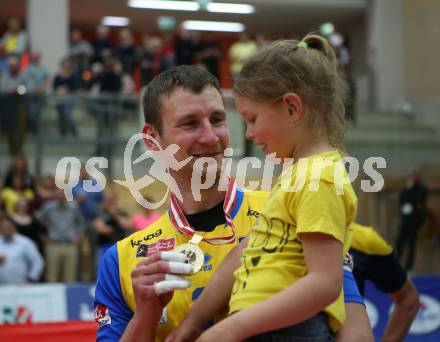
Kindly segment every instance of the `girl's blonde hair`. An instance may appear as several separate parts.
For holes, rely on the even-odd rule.
[[[311,126],[314,134],[318,137],[325,135],[332,146],[343,150],[343,143],[345,122],[344,117],[345,112],[344,99],[346,92],[346,86],[338,71],[338,65],[334,49],[326,39],[316,34],[307,34],[301,42],[290,40],[280,40],[269,43],[264,46],[253,55],[247,59],[234,86],[234,93],[257,101],[278,102],[286,92],[294,92],[300,96],[306,111],[306,119]]]

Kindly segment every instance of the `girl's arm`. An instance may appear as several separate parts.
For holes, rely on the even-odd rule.
[[[180,324],[178,328],[166,339],[166,342],[175,341],[193,341],[203,332],[203,328],[206,323],[213,319],[216,314],[220,313],[227,307],[232,289],[235,279],[233,272],[239,267],[242,250],[247,246],[248,236],[224,258],[221,264],[209,282],[207,286],[191,308],[185,318]]]
[[[305,260],[308,269],[308,273],[289,287],[265,300],[251,307],[235,313],[205,332],[201,337],[200,341],[215,341],[217,336],[222,336],[222,341],[239,341],[261,333],[278,329],[299,323],[312,317],[320,312],[337,299],[341,292],[343,275],[342,260],[343,244],[329,235],[318,233],[303,233],[301,235]]]

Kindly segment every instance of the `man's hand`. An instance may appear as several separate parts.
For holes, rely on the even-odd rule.
[[[192,271],[192,265],[185,264],[186,256],[180,253],[170,252],[160,252],[152,255],[139,263],[131,275],[136,306],[136,315],[143,317],[150,316],[154,313],[156,324],[161,316],[163,307],[171,300],[173,291],[179,289],[184,289],[190,286],[190,280],[174,275],[177,274],[190,274]]]
[[[171,252],[157,252],[139,263],[131,274],[136,309],[135,313],[123,335],[120,341],[154,341],[155,329],[161,317],[163,309],[171,300],[174,290],[184,289],[190,286],[191,281],[175,274],[190,274],[192,271],[192,266],[185,263],[187,257],[181,253]]]

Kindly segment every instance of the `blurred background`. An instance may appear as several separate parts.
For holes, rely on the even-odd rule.
[[[157,74],[174,65],[193,64],[207,69],[219,78],[227,109],[235,162],[244,156],[264,157],[244,138],[244,125],[235,110],[232,94],[233,74],[239,71],[244,58],[268,41],[283,38],[301,39],[306,33],[317,32],[327,37],[335,48],[348,86],[346,147],[349,155],[358,159],[361,166],[355,185],[359,199],[358,222],[375,227],[392,246],[396,245],[402,218],[399,197],[415,181],[427,189],[427,196],[422,201],[425,217],[412,242],[415,246],[415,255],[409,264],[401,261],[415,277],[440,274],[440,105],[438,58],[440,51],[440,2],[435,0],[262,0],[225,1],[76,0],[0,0],[0,202],[3,213],[13,217],[17,226],[34,240],[46,265],[31,282],[57,283],[60,299],[64,304],[47,311],[46,291],[38,286],[11,297],[11,287],[0,285],[0,323],[89,319],[93,316],[90,302],[100,253],[108,245],[153,221],[165,207],[152,212],[139,206],[126,189],[114,183],[113,179],[124,179],[124,149],[130,137],[141,130],[143,120],[139,101],[142,88]],[[78,158],[84,164],[91,156],[103,156],[109,160],[108,167],[99,170],[108,177],[104,193],[76,196],[80,209],[77,219],[81,228],[68,244],[77,262],[72,265],[62,264],[64,274],[49,274],[48,267],[52,262],[44,252],[48,214],[44,204],[57,198],[55,172],[58,161],[65,156]],[[361,181],[371,179],[361,167],[369,157],[383,157],[387,168],[378,169],[385,179],[381,192],[365,192],[360,189]],[[425,316],[436,320],[428,333],[440,340],[440,289],[437,289],[437,302],[426,305]],[[163,184],[154,184],[141,191],[150,201],[159,200],[164,193]],[[145,175],[148,164],[131,165],[137,177]],[[259,180],[262,171],[249,168],[248,176]],[[91,177],[80,165],[76,165],[82,181]],[[22,304],[38,297],[42,299],[36,304]],[[143,148],[138,144],[136,151],[141,155]]]

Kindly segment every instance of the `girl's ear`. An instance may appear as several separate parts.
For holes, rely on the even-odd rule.
[[[303,106],[302,101],[299,95],[290,92],[283,95],[282,99],[283,103],[287,108],[292,124],[295,125],[301,121],[303,117]]]
[[[150,138],[148,140],[145,136],[143,139],[145,144],[148,148],[150,150],[158,151],[159,150],[159,146],[153,142],[152,138],[160,144],[160,136],[156,127],[150,124],[146,123],[143,128],[142,133],[149,135]]]

